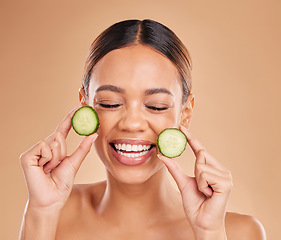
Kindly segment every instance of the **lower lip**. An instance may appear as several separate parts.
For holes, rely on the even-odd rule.
[[[117,153],[113,148],[114,147],[110,146],[112,153],[115,159],[122,164],[132,166],[139,165],[145,163],[151,156],[155,150],[155,147],[152,148],[149,152],[142,156],[136,157],[127,157]]]

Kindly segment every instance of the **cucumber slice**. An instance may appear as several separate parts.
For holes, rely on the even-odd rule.
[[[165,156],[169,158],[174,158],[179,156],[182,154],[186,147],[187,141],[187,139],[184,133],[180,130],[176,128],[168,128],[164,130],[158,135],[157,143],[160,153]]]
[[[72,118],[72,126],[76,133],[80,135],[86,136],[90,135],[94,133],[98,130],[100,123],[98,115],[96,111],[90,106],[82,106],[84,107],[79,108],[74,114]]]

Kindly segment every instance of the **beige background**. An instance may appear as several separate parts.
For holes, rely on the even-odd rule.
[[[1,58],[1,86],[0,90],[1,110],[1,135],[0,182],[1,196],[0,203],[1,221],[0,239],[17,239],[27,194],[24,178],[18,160],[20,154],[51,133],[68,112],[78,103],[78,92],[81,82],[84,63],[90,43],[103,30],[117,21],[134,18],[141,19],[150,18],[161,22],[173,30],[182,40],[190,51],[193,61],[193,91],[196,97],[194,116],[192,122],[192,131],[212,154],[231,170],[234,180],[234,187],[227,210],[253,215],[259,219],[265,227],[269,239],[279,239],[280,221],[281,178],[279,173],[281,169],[280,152],[281,119],[280,108],[281,73],[280,75],[281,9],[280,1],[243,0],[233,1],[151,1],[145,0],[139,1],[127,0],[77,1],[73,0],[63,1],[13,1],[1,0],[0,14],[1,34],[0,54]],[[105,178],[103,167],[93,150],[83,163],[75,182],[83,183],[101,180]],[[179,162],[184,170],[190,175],[193,171],[194,158],[189,148]],[[73,151],[81,139],[71,131],[68,140],[69,154]]]

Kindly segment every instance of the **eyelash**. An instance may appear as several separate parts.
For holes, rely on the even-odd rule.
[[[168,107],[162,107],[160,108],[152,106],[145,106],[148,108],[155,111],[163,111],[168,109]]]
[[[115,104],[111,105],[109,104],[105,104],[99,103],[99,104],[101,107],[110,109],[111,108],[117,108],[122,105],[120,104]],[[155,111],[163,111],[168,109],[168,107],[164,107],[158,108],[160,107],[150,106],[146,105],[147,108]]]
[[[100,106],[104,108],[116,108],[120,106],[122,105],[120,104],[115,104],[111,105],[109,104],[105,104],[99,103]]]

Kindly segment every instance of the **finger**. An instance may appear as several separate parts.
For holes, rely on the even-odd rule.
[[[39,160],[43,159],[43,161],[48,161],[52,158],[52,154],[48,144],[47,145],[46,141],[42,140],[33,146],[28,150],[22,154],[21,153],[20,159],[22,166],[38,166],[38,164]]]
[[[206,158],[207,158],[206,154],[207,155],[205,150],[199,150],[197,153],[196,158],[195,165],[198,164],[206,164],[207,162]]]
[[[211,175],[215,176],[213,174],[205,172],[200,172],[202,173],[198,176],[196,178],[198,189],[201,193],[202,192],[205,196],[210,197],[213,195],[213,189],[211,185],[209,184],[208,180],[208,178],[209,180]]]
[[[214,166],[222,170],[225,170],[225,167],[215,158],[209,153],[207,151],[203,145],[199,142],[199,140],[192,135],[191,132],[181,125],[180,126],[180,130],[186,135],[187,139],[187,140],[193,151],[196,157],[196,161],[203,162],[203,161],[207,164],[213,165]],[[204,158],[200,157],[199,159],[198,156],[202,154],[204,155]]]
[[[41,158],[39,159],[38,164],[39,166],[43,166],[44,164],[52,159],[52,153],[51,149],[47,143],[42,141],[41,144],[42,147],[40,153]],[[42,164],[39,163],[43,162],[42,163]]]
[[[58,131],[59,132],[56,132],[54,140],[59,142],[60,144],[60,148],[61,146],[60,151],[61,155],[60,158],[63,159],[66,157],[67,153],[67,149],[66,140],[63,135],[62,132]]]
[[[194,172],[195,178],[198,184],[198,189],[208,197],[212,196],[212,188],[210,184],[209,186],[209,182],[202,181],[202,175],[206,174],[205,173],[214,175],[222,178],[226,178],[228,177],[228,173],[226,171],[222,171],[210,165],[202,163],[199,163],[195,165],[195,166]]]
[[[205,150],[201,150],[197,152],[197,154],[195,164],[195,168],[196,166],[196,164],[207,164],[212,166],[222,171],[226,171],[226,168],[217,160],[210,154]]]
[[[160,154],[157,154],[157,156],[166,166],[168,170],[171,174],[173,178],[174,178],[179,189],[181,191],[183,190],[186,184],[187,180],[189,177],[184,173],[180,167],[177,162],[170,158],[168,158]]]
[[[67,157],[69,162],[72,164],[73,169],[75,173],[76,174],[81,164],[89,152],[91,148],[93,143],[99,135],[96,133],[93,134],[88,136],[84,138],[75,151],[71,156]]]
[[[201,150],[206,150],[204,146],[200,143],[198,139],[193,136],[190,131],[185,128],[184,126],[180,125],[180,130],[186,135],[188,144],[189,144],[193,151],[196,157],[197,155],[197,153]]]
[[[43,167],[44,172],[46,173],[55,168],[59,163],[61,159],[60,158],[61,155],[60,150],[60,143],[57,141],[55,141],[50,144],[50,148],[52,152],[52,159],[46,163],[45,164]]]
[[[230,178],[219,176],[215,174],[207,172],[202,172],[199,177],[197,183],[199,191],[200,191],[209,197],[218,196],[220,195],[219,199],[223,200],[227,199],[232,188],[232,182]],[[225,197],[222,196],[224,195]]]
[[[56,132],[60,131],[62,134],[64,138],[66,138],[72,126],[72,118],[76,110],[77,110],[83,106],[80,104],[78,105],[72,110],[68,113],[68,114],[62,121],[58,126],[55,131]]]
[[[61,122],[57,127],[55,131],[45,139],[46,142],[50,144],[55,140],[56,140],[56,135],[60,132],[65,140],[72,126],[72,117],[76,110],[83,106],[80,104],[78,105],[68,113],[68,114]]]
[[[198,163],[197,165],[196,163],[194,170],[194,174],[196,178],[203,172],[207,172],[223,177],[228,177],[228,171],[223,171],[219,169],[214,167],[214,166],[208,164]]]

